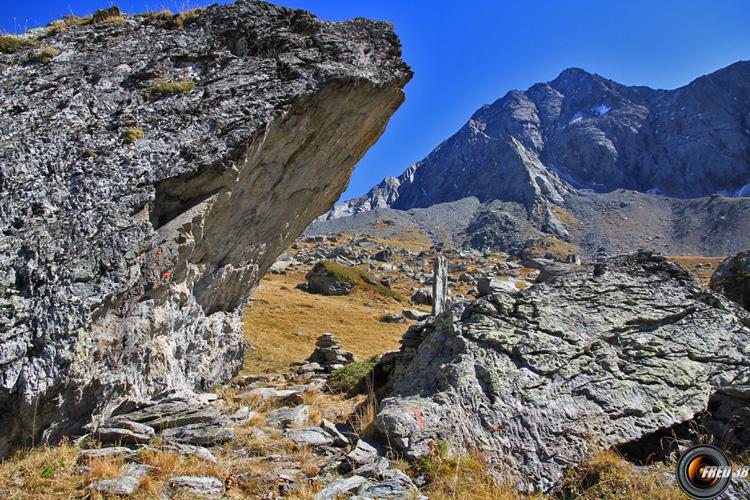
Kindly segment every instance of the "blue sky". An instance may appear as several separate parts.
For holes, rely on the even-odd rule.
[[[361,16],[393,22],[404,46],[404,59],[414,68],[415,76],[406,89],[407,99],[391,121],[385,134],[358,165],[343,199],[362,194],[386,175],[399,175],[411,162],[418,161],[464,124],[474,110],[516,88],[524,89],[536,82],[552,80],[563,68],[577,66],[625,84],[671,89],[740,59],[750,59],[750,3],[746,0],[677,1],[629,0],[612,1],[594,0],[397,1],[393,0],[278,0],[279,5],[310,10],[323,19],[338,20]],[[110,0],[2,0],[0,7],[0,30],[13,32],[45,24],[68,13],[84,15],[114,3]],[[206,5],[198,1],[168,0],[123,0],[116,3],[128,13],[169,8],[175,11],[188,6]]]

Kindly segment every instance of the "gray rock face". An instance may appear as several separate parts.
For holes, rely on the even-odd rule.
[[[383,131],[388,119],[403,100],[402,88],[412,74],[400,58],[400,45],[389,24],[360,19],[339,23],[323,22],[308,13],[245,0],[229,5],[212,5],[182,30],[159,25],[147,17],[128,17],[124,23],[94,23],[47,35],[37,30],[38,43],[61,51],[48,65],[25,64],[28,53],[0,54],[0,212],[0,284],[0,457],[22,444],[52,442],[79,429],[91,414],[107,414],[125,393],[142,398],[169,388],[204,389],[233,375],[241,367],[243,347],[241,312],[251,290],[285,247],[316,217],[330,208],[345,187],[353,166]],[[164,92],[165,83],[192,81],[185,92]]]
[[[749,311],[750,311],[750,251],[745,251],[723,261],[711,277],[710,288],[723,294]]]
[[[459,447],[481,450],[524,489],[551,490],[561,478],[564,469],[587,458],[591,444],[607,447],[618,445],[644,450],[643,441],[688,421],[708,407],[719,416],[704,423],[707,430],[722,439],[727,436],[740,447],[750,445],[746,402],[750,373],[750,317],[744,310],[698,284],[687,272],[660,257],[644,252],[636,255],[606,259],[606,271],[595,277],[591,264],[514,294],[496,293],[473,302],[455,304],[441,320],[412,327],[401,351],[384,356],[378,369],[390,373],[375,423],[397,449],[413,459],[424,455],[438,439]]]

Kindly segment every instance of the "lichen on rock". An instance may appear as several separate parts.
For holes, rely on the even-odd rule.
[[[710,409],[703,432],[742,450],[750,446],[750,430],[746,428],[748,388],[750,384],[750,317],[743,309],[698,284],[685,270],[659,256],[645,252],[607,259],[595,265],[586,265],[519,292],[494,292],[481,299],[456,303],[440,317],[411,327],[402,340],[401,351],[385,354],[375,369],[381,400],[375,424],[396,450],[415,460],[427,456],[437,443],[444,442],[458,450],[483,452],[501,480],[525,490],[552,491],[559,483],[566,468],[582,464],[598,448],[629,445],[643,453],[649,451],[645,443],[660,432],[671,438],[670,431]]]
[[[241,313],[251,290],[280,253],[316,217],[330,208],[344,189],[355,163],[377,139],[404,98],[402,89],[412,74],[400,57],[400,44],[390,24],[362,19],[336,23],[322,21],[307,12],[242,0],[230,5],[214,5],[197,14],[183,29],[160,28],[145,17],[125,16],[118,22],[72,24],[63,30],[32,30],[31,34],[60,52],[47,65],[23,65],[24,51],[0,54],[0,212],[0,283],[0,457],[21,445],[48,443],[79,430],[92,416],[104,418],[123,397],[142,399],[167,389],[205,389],[232,376],[240,369],[244,346]],[[161,82],[195,81],[195,89],[153,99],[152,89]],[[144,132],[136,141],[127,141],[123,131],[133,127]]]

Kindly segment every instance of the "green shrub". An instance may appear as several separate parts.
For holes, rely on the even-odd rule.
[[[162,96],[172,95],[190,92],[196,88],[195,82],[191,80],[178,80],[174,81],[160,81],[152,89],[155,94]]]
[[[365,361],[361,362],[356,362],[350,363],[339,369],[331,373],[328,382],[328,386],[335,391],[346,392],[353,388],[356,384],[372,371],[379,360],[380,356],[376,355]]]
[[[36,42],[19,36],[11,35],[0,35],[0,52],[8,54],[14,53],[26,48],[36,45]]]
[[[125,144],[132,144],[141,139],[145,137],[145,134],[143,130],[138,128],[127,128],[125,132]]]

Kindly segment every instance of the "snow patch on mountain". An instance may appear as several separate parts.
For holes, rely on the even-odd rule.
[[[612,108],[603,104],[592,109],[592,111],[598,115],[598,116],[602,116],[609,112]]]
[[[569,122],[569,125],[577,122],[582,120],[583,118],[583,116],[581,112],[577,112]]]

